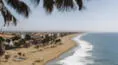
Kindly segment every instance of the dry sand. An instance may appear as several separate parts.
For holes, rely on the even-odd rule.
[[[44,65],[49,61],[59,57],[61,54],[67,51],[76,46],[75,40],[74,42],[72,39],[74,37],[78,35],[76,34],[72,34],[67,36],[66,36],[62,38],[60,39],[62,39],[62,43],[64,44],[60,45],[55,46],[57,47],[51,48],[49,47],[51,46],[48,46],[44,48],[39,48],[43,50],[41,51],[38,49],[34,49],[36,48],[32,47],[25,49],[27,48],[22,48],[14,50],[9,50],[7,51],[9,55],[10,53],[11,57],[8,62],[2,62],[0,65]],[[20,50],[23,54],[24,52],[26,56],[26,60],[18,61],[13,61],[13,56],[17,54],[17,52],[20,52]]]

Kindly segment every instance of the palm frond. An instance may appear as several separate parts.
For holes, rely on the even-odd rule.
[[[56,0],[55,4],[56,4],[57,9],[62,10],[69,10],[74,8],[74,4],[73,0]]]
[[[29,16],[30,8],[27,6],[29,5],[27,5],[23,2],[20,0],[6,0],[8,4],[12,6],[18,13],[22,14],[27,17]]]
[[[81,0],[75,0],[78,6],[79,6],[79,10],[82,10],[83,6],[83,1]]]
[[[18,20],[9,12],[7,8],[5,8],[1,10],[1,13],[4,19],[4,26],[5,26],[7,22],[8,24],[11,20],[14,24],[15,25],[18,23],[16,21]]]
[[[55,4],[56,2],[56,7],[59,9],[61,9],[63,5],[64,0],[56,0]]]
[[[14,19],[12,19],[15,26],[17,25],[17,19],[13,16],[11,17]]]
[[[51,13],[52,12],[54,7],[53,8],[54,4],[54,1],[52,0],[44,0],[43,2],[43,6],[48,13]]]

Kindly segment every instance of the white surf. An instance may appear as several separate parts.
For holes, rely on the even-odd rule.
[[[83,35],[80,35],[72,39],[74,40],[78,43],[78,47],[73,51],[75,51],[73,55],[69,56],[68,57],[63,59],[56,63],[63,65],[82,65],[93,64],[94,63],[92,59],[90,59],[88,60],[87,58],[92,56],[92,52],[89,52],[93,50],[93,47],[89,42],[79,39],[84,35],[86,34],[81,34]]]

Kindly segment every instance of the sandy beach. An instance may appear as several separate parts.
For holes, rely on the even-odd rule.
[[[47,62],[59,57],[60,55],[67,51],[76,46],[76,42],[71,39],[79,34],[71,34],[66,36],[65,36],[61,38],[62,42],[62,45],[57,45],[54,47],[52,49],[50,45],[45,47],[42,47],[38,49],[35,49],[33,46],[29,48],[22,48],[14,50],[9,50],[7,51],[9,55],[10,53],[11,57],[11,58],[10,58],[8,62],[1,62],[1,65],[45,65]],[[25,53],[26,59],[21,61],[13,61],[13,58],[12,57],[16,55],[15,54],[18,52],[20,52]]]

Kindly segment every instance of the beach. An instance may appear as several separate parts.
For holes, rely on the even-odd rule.
[[[87,33],[81,33],[83,34],[79,34],[75,37],[73,39],[76,43],[77,44],[76,47],[75,47],[67,52],[63,54],[58,58],[57,59],[52,61],[47,64],[48,65],[86,65],[90,63],[91,64],[94,62],[92,60],[88,60],[88,58],[92,56],[91,50],[92,52],[93,48],[93,45],[90,45],[92,44],[86,41],[87,40],[82,40],[82,37],[87,35]]]
[[[62,40],[62,44],[60,45],[56,45],[56,46],[52,48],[49,46],[39,48],[41,49],[36,49],[33,47],[27,48],[29,49],[25,48],[23,48],[12,50],[8,50],[7,52],[12,56],[10,57],[14,56],[17,52],[20,52],[25,53],[26,59],[27,60],[19,61],[13,61],[12,57],[11,60],[10,58],[8,62],[1,62],[1,65],[44,65],[48,62],[59,57],[60,55],[66,52],[76,46],[76,42],[71,39],[75,37],[79,34],[71,34],[66,36],[65,36],[59,39],[61,39]]]

